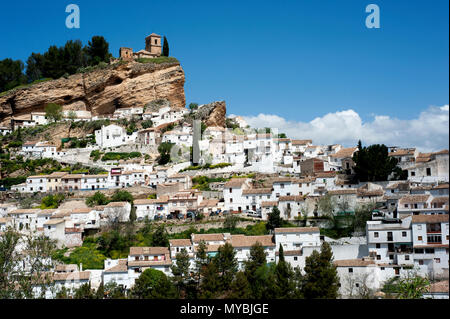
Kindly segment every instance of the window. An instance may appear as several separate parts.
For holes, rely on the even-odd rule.
[[[418,241],[422,241],[423,240],[422,236],[418,236]]]
[[[427,176],[431,176],[431,168],[426,168],[426,172]]]
[[[385,267],[382,267],[379,269],[384,270],[385,270]]]
[[[440,263],[440,258],[434,258],[435,263]]]
[[[423,265],[423,260],[419,260],[419,265]]]
[[[381,260],[381,255],[377,255],[376,258],[377,260]]]
[[[411,176],[415,176],[415,172],[413,171],[411,171]]]
[[[409,255],[405,255],[405,260],[410,260]]]
[[[349,273],[353,273],[353,268],[349,268],[348,271]]]
[[[374,237],[377,238],[379,237],[379,233],[378,232],[374,232]]]
[[[427,242],[430,243],[439,243],[439,245],[442,241],[442,239],[441,235],[428,235],[427,238]]]
[[[402,237],[406,237],[407,236],[407,232],[405,231],[402,232]]]
[[[295,260],[293,261],[297,261],[298,257],[294,257],[293,259]]]
[[[381,246],[378,242],[376,245],[376,248],[380,248]]]

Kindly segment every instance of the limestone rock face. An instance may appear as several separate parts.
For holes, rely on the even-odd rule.
[[[226,127],[226,105],[225,101],[217,101],[208,104],[202,105],[192,114],[194,119],[199,120],[203,120],[208,127]]]
[[[45,104],[54,103],[62,105],[64,109],[92,111],[92,115],[112,114],[118,108],[138,106],[142,107],[152,101],[160,99],[169,100],[172,107],[185,107],[184,83],[185,79],[184,72],[179,63],[146,63],[130,62],[125,64],[110,65],[104,68],[100,68],[89,72],[76,74],[68,77],[39,83],[28,87],[12,90],[6,94],[0,96],[0,122],[12,116],[25,114],[35,111],[44,111]]]

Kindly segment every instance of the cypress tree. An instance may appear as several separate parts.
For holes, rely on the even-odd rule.
[[[163,49],[162,56],[170,57],[169,56],[169,46],[167,38],[164,35],[163,44]]]
[[[295,284],[293,279],[294,277],[294,273],[290,264],[285,261],[283,248],[280,243],[279,255],[279,259],[278,263],[275,268],[276,288],[276,298],[281,299],[290,298],[293,294],[295,290]]]

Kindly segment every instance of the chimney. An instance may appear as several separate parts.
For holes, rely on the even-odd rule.
[[[83,271],[83,267],[81,262],[80,264],[79,269],[79,271]]]

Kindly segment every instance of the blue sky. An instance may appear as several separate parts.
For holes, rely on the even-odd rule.
[[[2,3],[0,18],[2,37],[0,44],[0,59],[9,57],[25,61],[31,52],[44,52],[51,44],[62,45],[69,39],[80,39],[85,44],[94,35],[103,35],[110,44],[111,53],[116,57],[121,46],[131,47],[135,50],[144,49],[144,37],[153,32],[167,36],[170,46],[170,55],[179,58],[186,73],[186,102],[208,103],[217,100],[226,100],[229,113],[251,116],[261,113],[274,114],[289,120],[307,122],[331,112],[353,109],[365,121],[373,118],[373,113],[408,120],[418,118],[420,113],[431,105],[440,106],[448,104],[449,70],[449,7],[448,0],[418,1],[393,0],[289,1],[183,1],[179,0],[131,2],[123,1],[59,1],[10,1]],[[81,29],[67,29],[65,25],[65,6],[71,3],[79,4],[81,12]],[[365,25],[365,6],[371,3],[378,4],[381,12],[381,29],[367,29]]]

